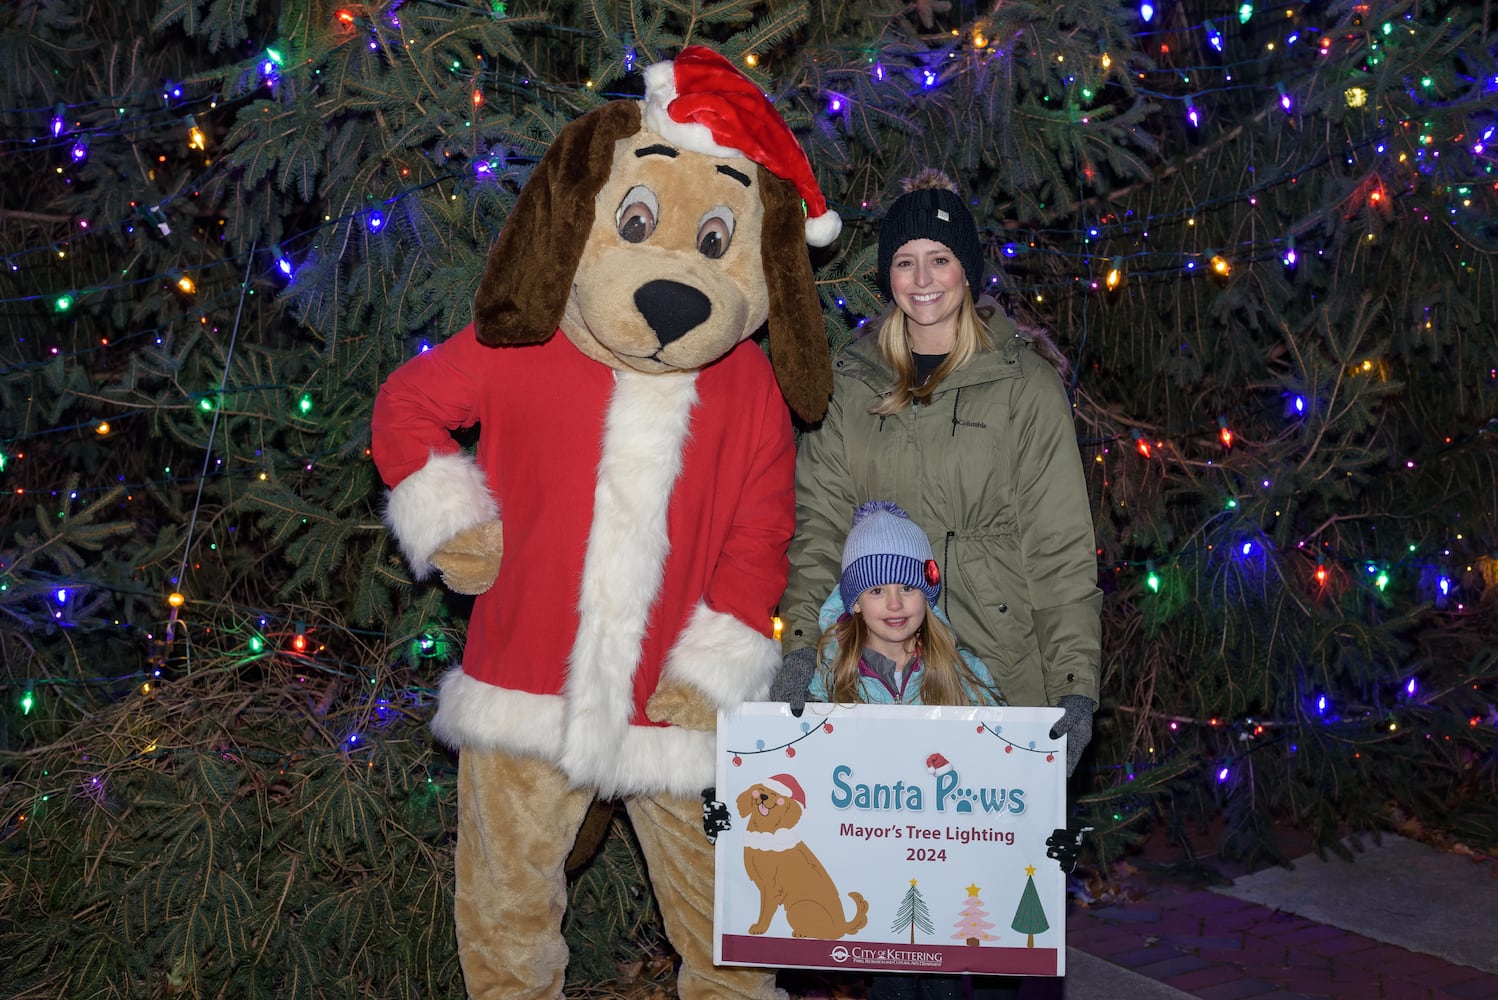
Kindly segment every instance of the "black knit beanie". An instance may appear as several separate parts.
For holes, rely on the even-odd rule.
[[[889,275],[893,257],[900,247],[911,240],[925,238],[944,244],[953,252],[963,269],[975,303],[981,293],[984,265],[982,250],[974,217],[958,194],[942,188],[920,188],[901,195],[890,207],[880,228],[878,248],[878,283],[886,299],[892,299]]]

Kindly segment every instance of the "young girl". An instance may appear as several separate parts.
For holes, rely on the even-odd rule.
[[[808,696],[813,700],[848,703],[951,705],[1006,704],[983,663],[959,645],[951,627],[935,604],[941,588],[939,571],[925,533],[893,502],[876,500],[862,504],[856,511],[843,550],[839,587],[823,604],[818,620],[823,633],[818,648],[822,668],[813,679]]]
[[[823,633],[818,646],[821,668],[810,683],[809,700],[863,703],[941,705],[1006,704],[984,664],[960,645],[936,603],[941,588],[939,571],[926,535],[896,503],[877,500],[862,504],[856,511],[843,549],[839,587],[822,606],[819,623]],[[965,995],[961,976],[871,974],[868,981],[868,1000],[959,1000]]]

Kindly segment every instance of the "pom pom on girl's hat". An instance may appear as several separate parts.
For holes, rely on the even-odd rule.
[[[852,525],[844,545],[841,565],[840,592],[846,609],[851,610],[858,597],[870,587],[894,584],[913,586],[921,590],[934,607],[940,589],[940,574],[924,531],[912,521],[904,510],[890,501],[877,500],[864,503],[854,512]]]
[[[718,157],[745,157],[793,185],[807,205],[806,241],[813,246],[828,246],[841,231],[841,218],[827,206],[809,162],[797,139],[766,96],[722,55],[703,46],[687,46],[672,60],[653,64],[645,70],[644,121],[650,129],[683,149]]]

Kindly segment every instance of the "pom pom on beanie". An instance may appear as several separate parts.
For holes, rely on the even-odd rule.
[[[862,504],[855,512],[842,554],[840,590],[845,608],[850,610],[860,595],[871,587],[894,584],[912,586],[921,590],[933,607],[940,592],[940,577],[926,533],[913,522],[902,508],[890,501],[876,500]]]

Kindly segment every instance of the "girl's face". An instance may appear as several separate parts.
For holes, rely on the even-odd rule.
[[[891,293],[897,305],[905,315],[909,334],[919,353],[947,353],[955,346],[957,322],[967,289],[967,281],[961,264],[949,248],[936,241],[923,238],[906,242],[893,255],[890,274]]]
[[[927,598],[919,588],[900,584],[887,584],[866,589],[855,601],[851,611],[861,617],[870,635],[866,645],[899,664],[913,651],[913,638],[925,620],[928,608]]]

